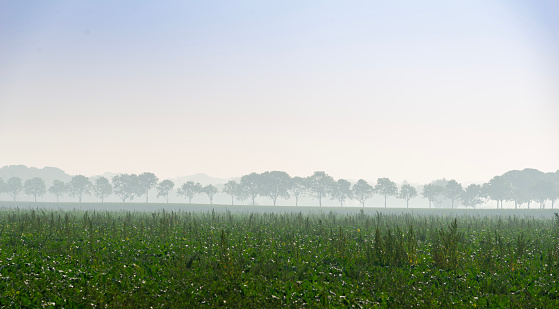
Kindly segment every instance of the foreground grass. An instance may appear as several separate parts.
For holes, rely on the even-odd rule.
[[[104,212],[17,210],[0,210],[0,307],[106,307],[153,308],[231,307],[235,308],[302,307],[382,307],[386,308],[405,307],[505,307],[512,308],[558,307],[559,219],[507,218],[461,216],[457,218],[433,216],[346,214],[252,214],[168,212]]]

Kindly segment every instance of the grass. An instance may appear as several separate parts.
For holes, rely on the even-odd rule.
[[[2,209],[0,213],[0,307],[131,308],[168,307],[295,308],[375,307],[384,308],[409,307],[427,308],[488,307],[530,308],[559,306],[557,276],[559,268],[559,217],[544,219],[522,217],[425,216],[369,214],[364,212],[351,214],[321,213],[253,213],[164,211],[148,212],[71,211],[30,209]]]

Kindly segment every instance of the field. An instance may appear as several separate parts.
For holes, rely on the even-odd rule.
[[[5,307],[128,308],[186,308],[199,307],[270,308],[378,307],[383,308],[416,307],[424,308],[445,307],[543,308],[559,306],[557,275],[559,270],[559,219],[555,217],[448,215],[396,213],[377,213],[370,209],[353,209],[343,213],[326,210],[307,213],[291,207],[291,212],[232,212],[224,208],[216,212],[207,206],[205,211],[103,211],[4,208],[0,210],[0,306]]]

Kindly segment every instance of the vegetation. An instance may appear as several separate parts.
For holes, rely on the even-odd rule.
[[[299,205],[299,198],[306,196],[315,197],[320,207],[324,198],[329,198],[338,202],[341,207],[347,200],[354,199],[364,207],[367,200],[376,195],[384,198],[384,207],[388,205],[387,201],[390,196],[405,200],[408,208],[411,199],[415,198],[420,194],[429,201],[429,206],[453,208],[456,206],[473,207],[492,200],[497,202],[497,208],[503,208],[503,201],[514,201],[515,210],[526,204],[527,209],[535,201],[542,210],[549,201],[552,209],[559,198],[559,171],[552,173],[545,173],[532,169],[525,169],[521,171],[510,171],[502,175],[494,177],[484,184],[470,184],[465,188],[455,180],[438,179],[417,189],[405,181],[400,187],[393,181],[384,177],[378,178],[374,186],[361,178],[353,183],[345,179],[335,179],[323,171],[318,171],[307,177],[292,177],[284,171],[268,171],[261,173],[252,173],[242,176],[239,182],[232,180],[222,185],[204,184],[188,181],[177,187],[175,194],[184,197],[190,204],[195,196],[202,194],[207,195],[209,204],[213,204],[214,195],[221,193],[231,196],[231,204],[249,199],[253,206],[258,197],[269,199],[269,203],[275,206],[278,199],[295,198],[295,205]],[[157,190],[157,197],[164,197],[168,203],[170,193],[176,185],[169,178],[160,182],[155,174],[146,172],[141,174],[122,174],[113,176],[111,181],[104,177],[97,178],[93,181],[82,175],[75,176],[67,183],[55,179],[48,191],[58,199],[66,194],[81,201],[83,196],[93,194],[101,201],[114,194],[123,202],[132,201],[137,197],[144,196],[147,204],[150,190]],[[25,180],[25,186],[19,177],[12,177],[5,182],[0,177],[0,193],[9,193],[15,202],[21,190],[36,200],[46,193],[46,185],[40,177]]]
[[[0,211],[0,307],[123,307],[138,308],[161,307],[207,307],[256,308],[281,307],[297,308],[352,307],[422,307],[426,308],[517,307],[559,307],[559,293],[556,281],[559,270],[559,220],[507,217],[415,217],[407,215],[367,215],[363,213],[338,215],[331,212],[312,215],[292,214],[252,214],[170,212],[142,213],[118,212],[78,212],[5,209]]]

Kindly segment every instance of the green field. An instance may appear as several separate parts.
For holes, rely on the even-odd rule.
[[[0,212],[0,306],[5,307],[128,308],[178,308],[211,307],[252,308],[283,307],[295,308],[354,307],[358,308],[439,307],[543,308],[559,306],[557,276],[559,268],[559,219],[504,216],[449,216],[371,213],[354,208],[352,213],[321,212],[307,213],[297,211],[273,213],[232,213],[228,210],[199,212],[187,211],[76,211],[3,208]]]

